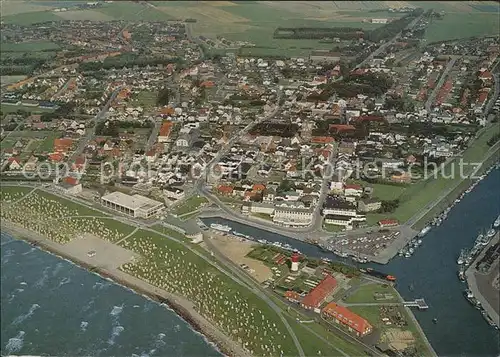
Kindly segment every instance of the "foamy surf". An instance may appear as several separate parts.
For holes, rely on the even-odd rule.
[[[37,309],[41,307],[40,306],[40,305],[36,304],[36,303],[32,305],[29,310],[28,313],[21,315],[15,318],[12,324],[17,325],[30,318]]]
[[[86,332],[88,324],[88,322],[86,321],[82,321],[80,325],[80,329],[82,332]]]
[[[58,288],[62,286],[71,282],[71,279],[69,278],[65,278],[67,277],[63,278],[60,282],[58,286]]]
[[[108,340],[108,344],[110,345],[114,345],[115,343],[115,339],[124,331],[124,327],[119,325],[113,327],[110,338]]]
[[[24,340],[25,332],[23,331],[19,331],[19,333],[14,337],[9,339],[7,343],[5,348],[8,356],[9,355],[19,352],[23,347],[24,345]]]
[[[48,271],[50,268],[48,267],[43,270],[43,274],[41,278],[35,283],[35,287],[39,288],[44,287],[48,279]]]

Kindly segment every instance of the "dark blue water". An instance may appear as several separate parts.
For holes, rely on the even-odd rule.
[[[471,248],[480,229],[489,227],[500,212],[500,169],[495,169],[469,194],[457,205],[453,208],[446,221],[440,226],[432,230],[425,236],[423,243],[409,259],[397,257],[387,265],[369,264],[364,265],[397,276],[397,289],[405,299],[424,297],[430,309],[423,312],[415,311],[416,317],[438,355],[455,356],[498,356],[500,351],[498,332],[489,326],[478,311],[469,304],[462,294],[467,286],[458,280],[456,260],[462,248]],[[306,255],[317,257],[327,257],[333,260],[347,261],[332,254],[321,251],[318,247],[230,221],[219,219],[205,219],[206,224],[214,222],[231,225],[236,231],[258,238],[290,244]],[[408,286],[413,283],[414,291],[410,292]],[[434,317],[438,318],[438,324],[431,323]]]
[[[12,355],[96,356],[222,356],[217,350],[172,311],[144,297],[86,271],[66,261],[37,249],[26,243],[1,234],[1,355]]]

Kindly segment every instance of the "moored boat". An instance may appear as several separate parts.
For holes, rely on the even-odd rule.
[[[210,226],[210,228],[214,229],[219,231],[226,232],[226,233],[231,231],[232,230],[230,226],[214,223],[213,222]]]
[[[493,227],[496,228],[500,227],[500,214],[496,219],[493,224]]]

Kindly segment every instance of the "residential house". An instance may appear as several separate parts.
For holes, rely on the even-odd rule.
[[[364,213],[369,212],[373,212],[379,210],[381,207],[381,200],[380,200],[376,198],[363,198],[358,201],[358,209],[359,211]]]
[[[343,306],[339,305],[334,302],[330,302],[322,311],[323,315],[329,318],[333,318],[337,324],[343,325],[347,327],[349,331],[355,333],[357,336],[362,337],[369,334],[373,331],[373,328],[368,321],[354,313],[347,308]]]

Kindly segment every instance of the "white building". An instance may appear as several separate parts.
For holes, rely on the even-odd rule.
[[[101,201],[104,206],[123,213],[133,217],[144,218],[149,218],[161,212],[164,208],[164,204],[141,195],[136,194],[132,196],[117,191],[101,197]]]
[[[286,226],[309,226],[312,222],[314,212],[312,208],[297,208],[282,206],[277,206],[274,211],[273,222]]]

